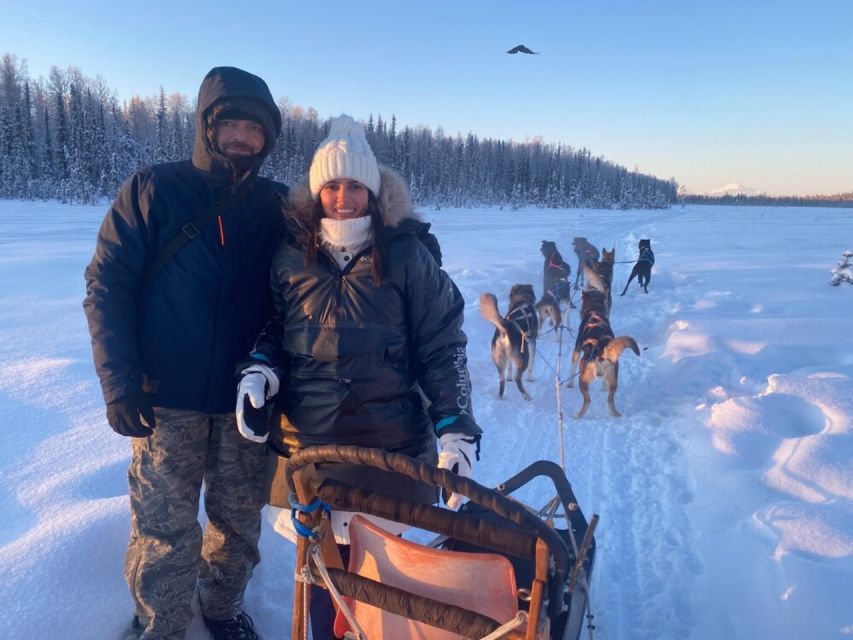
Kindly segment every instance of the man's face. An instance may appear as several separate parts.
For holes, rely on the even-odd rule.
[[[218,150],[227,157],[231,159],[245,158],[260,153],[264,146],[265,140],[263,128],[256,122],[249,120],[222,119],[215,122],[215,143]]]

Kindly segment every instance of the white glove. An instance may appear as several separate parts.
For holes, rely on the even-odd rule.
[[[236,419],[239,432],[244,438],[257,443],[263,443],[267,441],[269,433],[268,414],[266,410],[258,411],[264,407],[267,400],[276,395],[279,389],[279,379],[272,369],[264,364],[258,363],[248,367],[241,372],[242,377],[238,387],[236,407]]]
[[[463,477],[471,477],[473,464],[476,458],[476,437],[459,433],[446,433],[439,438],[439,453],[438,468],[450,470]],[[459,508],[465,498],[457,493],[453,493],[444,501],[448,508],[455,510]]]

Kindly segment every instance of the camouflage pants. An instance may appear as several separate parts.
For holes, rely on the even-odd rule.
[[[128,473],[131,514],[131,533],[125,560],[125,577],[136,605],[136,614],[149,621],[143,639],[182,639],[191,618],[191,603],[197,584],[203,612],[210,619],[229,619],[240,612],[245,587],[259,558],[260,511],[263,505],[263,475],[267,446],[246,441],[238,432],[234,414],[210,415],[198,412],[155,408],[157,425],[151,437],[133,439],[133,457]],[[208,520],[203,536],[198,517],[200,493],[203,479],[205,486],[204,504]]]

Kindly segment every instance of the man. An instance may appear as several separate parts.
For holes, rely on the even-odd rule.
[[[236,391],[235,366],[251,349],[270,312],[269,266],[282,229],[279,199],[287,195],[286,186],[258,177],[259,166],[272,149],[281,127],[280,115],[264,80],[232,66],[211,69],[201,85],[197,105],[195,142],[192,160],[158,165],[136,172],[123,186],[100,228],[94,258],[86,270],[87,293],[84,303],[92,339],[94,359],[107,407],[108,424],[118,433],[132,438],[132,460],[128,473],[131,513],[131,531],[124,571],[137,611],[125,638],[182,639],[192,616],[191,603],[197,587],[202,612],[214,640],[257,639],[250,618],[241,611],[244,590],[258,557],[265,445],[248,442],[237,431],[233,410]],[[204,480],[207,528],[203,534],[197,517],[201,484]]]

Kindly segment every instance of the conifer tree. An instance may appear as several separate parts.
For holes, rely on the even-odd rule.
[[[185,159],[191,156],[194,132],[193,106],[180,94],[167,97],[163,86],[155,97],[134,96],[122,104],[101,79],[91,80],[72,66],[63,71],[53,66],[47,80],[29,81],[24,64],[8,53],[0,62],[0,194],[9,197],[53,197],[76,202],[114,196],[121,183],[138,168],[157,162]],[[591,154],[590,150],[550,145],[538,139],[524,143],[480,138],[472,131],[447,135],[442,128],[400,126],[394,114],[387,120],[369,113],[365,131],[380,162],[390,165],[407,178],[415,202],[439,207],[489,205],[534,206],[663,207],[674,201],[678,183],[628,171]],[[291,184],[303,178],[319,141],[325,136],[330,119],[320,120],[315,109],[304,109],[283,98],[279,104],[283,133],[263,169],[264,174]]]
[[[158,106],[156,116],[156,143],[154,151],[154,161],[158,163],[164,163],[170,159],[170,155],[167,140],[167,114],[165,92],[164,88],[161,84],[159,93]]]
[[[832,271],[832,276],[829,284],[833,286],[839,286],[843,281],[853,285],[853,251],[845,250],[842,254],[842,256],[837,265]]]

